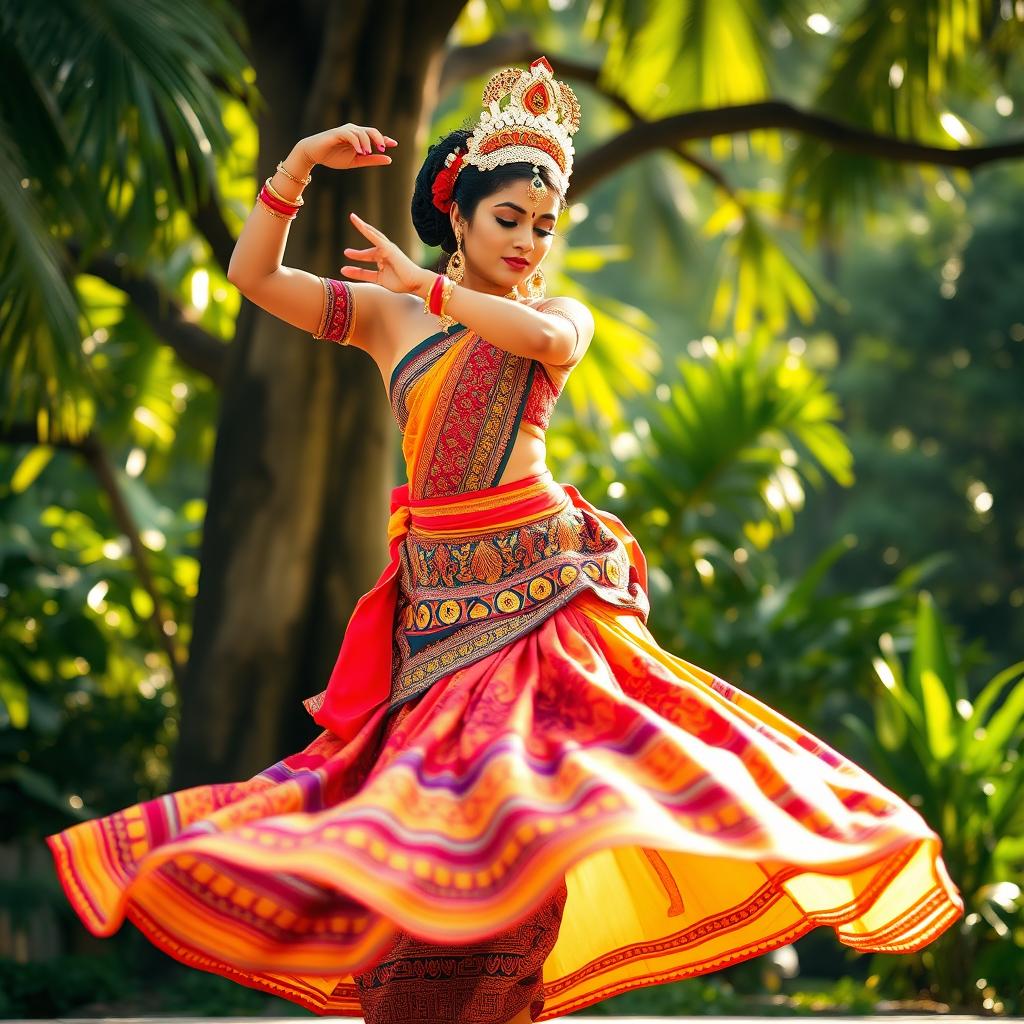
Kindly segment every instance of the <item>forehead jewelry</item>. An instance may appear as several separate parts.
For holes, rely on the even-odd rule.
[[[547,193],[547,189],[539,173],[539,166],[533,165],[532,170],[534,175],[527,189],[527,193],[530,200],[535,207],[543,201]]]

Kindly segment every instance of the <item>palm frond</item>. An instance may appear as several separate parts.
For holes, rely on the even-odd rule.
[[[669,0],[640,4],[626,0],[611,0],[605,5],[602,21],[609,47],[602,71],[602,83],[626,95],[645,116],[655,116],[687,107],[715,106],[761,99],[768,95],[768,44],[762,31],[759,6],[752,0]]]
[[[35,417],[76,434],[70,410],[88,395],[89,381],[83,378],[82,333],[72,280],[74,272],[59,240],[74,241],[86,262],[94,252],[114,248],[138,263],[172,238],[169,214],[172,205],[193,212],[215,186],[214,152],[228,149],[231,137],[222,120],[222,90],[257,103],[248,62],[238,43],[245,31],[241,16],[224,0],[151,0],[143,5],[124,0],[61,0],[43,5],[0,0],[0,56],[18,94],[5,88],[0,103],[0,170],[5,218],[0,226],[0,357],[0,381],[10,415]]]
[[[838,34],[832,56],[812,105],[814,109],[875,132],[951,148],[956,144],[943,125],[944,99],[955,87],[963,96],[979,95],[991,86],[996,69],[995,56],[1003,30],[997,0],[922,0],[901,7],[865,2]],[[801,136],[787,167],[785,197],[787,205],[798,198],[808,226],[807,240],[840,226],[858,210],[874,209],[883,192],[906,184],[915,171],[907,165],[844,152],[810,136]]]
[[[643,413],[649,428],[649,453],[624,471],[628,477],[642,476],[645,500],[656,494],[662,507],[674,509],[673,530],[733,538],[742,532],[756,547],[765,547],[776,534],[792,530],[795,513],[804,502],[803,481],[819,487],[826,473],[844,485],[852,480],[852,454],[834,422],[840,413],[835,399],[821,377],[772,339],[768,330],[760,328],[749,342],[740,345],[732,341],[693,343],[689,357],[678,360],[678,383],[661,385]],[[639,508],[627,510],[631,516],[643,512]]]
[[[38,421],[41,436],[49,437],[52,429],[63,435],[79,436],[83,427],[74,414],[74,404],[61,395],[62,384],[81,379],[86,369],[81,349],[77,307],[69,287],[60,245],[49,232],[41,206],[30,188],[23,187],[28,177],[20,154],[4,123],[0,122],[0,269],[0,395],[6,427],[16,420]]]

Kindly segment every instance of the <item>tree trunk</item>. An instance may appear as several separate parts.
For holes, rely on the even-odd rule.
[[[374,583],[387,560],[386,527],[397,435],[378,370],[366,353],[313,339],[245,301],[228,360],[210,482],[190,659],[181,688],[181,733],[174,760],[172,788],[245,778],[306,745],[319,731],[300,702],[325,686],[355,600]],[[344,246],[365,244],[347,218],[354,209],[411,254],[416,252],[408,205],[435,97],[444,40],[462,1],[428,9],[407,2],[323,3],[292,9],[262,3],[245,5],[252,60],[268,110],[260,112],[258,178],[262,180],[301,137],[347,122],[373,125],[400,141],[389,167],[357,171],[315,170],[301,215],[292,223],[284,263],[337,278]]]

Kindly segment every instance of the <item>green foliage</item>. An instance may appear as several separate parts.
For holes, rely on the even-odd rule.
[[[108,942],[105,956],[69,955],[29,964],[0,959],[0,1016],[7,1018],[53,1018],[72,1015],[99,1018],[163,1016],[222,1017],[311,1017],[312,1013],[294,1003],[209,972],[200,971],[164,957],[139,956],[136,943]]]
[[[638,1017],[727,1016],[737,1017],[810,1016],[832,1013],[866,1015],[877,1011],[880,995],[876,985],[844,978],[831,982],[814,983],[798,978],[771,986],[772,993],[745,994],[721,975],[732,973],[728,971],[659,986],[642,988],[604,1001],[584,1009],[581,1013],[590,1016]],[[741,964],[762,966],[763,958]]]
[[[152,621],[154,594],[141,583],[136,559],[83,459],[73,452],[25,446],[0,451],[0,478],[12,481],[0,490],[0,808],[5,834],[37,836],[160,793],[167,783],[169,752],[177,736],[177,698],[165,647]],[[198,528],[205,507],[201,501],[177,499],[198,489],[200,475],[189,461],[171,464],[165,430],[180,430],[179,455],[189,451],[190,420],[210,416],[200,400],[189,410],[180,395],[161,413],[154,396],[169,382],[154,369],[164,362],[163,349],[150,347],[157,357],[146,371],[136,365],[130,408],[154,412],[129,418],[124,430],[138,430],[137,445],[120,445],[110,475],[133,519],[165,618],[175,635],[167,643],[186,645],[190,636],[189,609],[198,584]],[[112,363],[135,348],[111,341]],[[138,475],[149,458],[148,484]]]
[[[0,97],[0,278],[0,393],[8,423],[18,417],[38,422],[41,435],[78,436],[83,432],[82,410],[75,405],[93,389],[80,341],[90,328],[83,323],[65,266],[64,242],[77,247],[86,261],[96,252],[112,248],[140,265],[166,249],[173,232],[172,208],[193,212],[212,195],[215,182],[214,154],[230,149],[231,137],[223,121],[218,86],[255,104],[248,61],[238,43],[245,24],[229,4],[178,0],[153,0],[144,5],[78,0],[60,4],[25,4],[4,0],[0,5],[0,55],[4,58],[5,86]]]
[[[744,541],[756,549],[764,550],[776,535],[792,530],[796,511],[804,505],[804,482],[819,486],[825,473],[845,485],[852,482],[850,451],[834,422],[839,410],[821,375],[764,331],[747,344],[709,338],[689,346],[688,357],[676,360],[674,376],[636,404],[632,431],[619,432],[611,442],[611,454],[590,465],[578,455],[566,468],[583,473],[585,482],[617,499],[616,507],[629,521],[650,524],[655,547],[662,551],[668,543],[692,543],[696,537],[711,538],[724,547]],[[594,447],[580,430],[571,446],[585,458]],[[571,451],[569,444],[556,442],[556,455]]]
[[[928,592],[921,593],[909,666],[904,670],[894,638],[885,633],[875,667],[879,682],[874,708],[874,728],[850,715],[843,722],[860,741],[866,765],[887,786],[906,795],[943,839],[944,861],[965,899],[966,917],[918,955],[880,958],[878,970],[890,981],[894,978],[923,980],[935,995],[959,1005],[980,1004],[986,997],[1010,1005],[1019,995],[1019,965],[1024,955],[1024,915],[1019,882],[1024,868],[1024,698],[1024,660],[995,675],[971,702],[938,612]]]
[[[987,651],[989,660],[968,676],[976,685],[998,665],[1016,660],[1024,649],[1024,531],[1024,475],[1021,470],[1024,405],[1019,399],[1024,373],[1024,270],[1020,242],[1024,226],[1024,174],[1020,167],[987,171],[967,198],[939,188],[920,209],[909,213],[902,204],[889,203],[875,229],[851,232],[838,257],[835,284],[850,304],[843,316],[826,309],[810,328],[808,338],[833,336],[841,354],[828,379],[844,409],[844,425],[857,468],[857,486],[843,491],[831,486],[804,509],[797,534],[784,539],[780,556],[790,562],[845,532],[857,537],[860,556],[838,565],[834,583],[847,591],[882,586],[894,572],[941,551],[948,557],[929,587],[947,616]]]
[[[850,486],[852,449],[838,425],[838,403],[798,339],[779,344],[791,315],[806,321],[820,299],[838,309],[875,301],[884,316],[871,338],[895,384],[874,389],[894,408],[933,339],[913,318],[893,326],[894,290],[917,291],[900,273],[856,288],[837,288],[788,237],[806,225],[809,238],[899,183],[949,184],[939,172],[915,171],[805,138],[784,164],[791,137],[773,129],[735,136],[714,111],[707,153],[685,143],[628,167],[569,208],[571,250],[557,255],[551,290],[585,299],[599,330],[587,358],[570,380],[548,451],[590,498],[624,517],[652,559],[653,626],[666,646],[738,683],[825,736],[869,693],[871,647],[879,634],[899,635],[914,591],[941,563],[921,516],[871,491],[883,533],[898,515],[931,541],[919,559],[880,585],[828,589],[855,543],[844,528],[796,537],[807,485]],[[215,191],[228,228],[236,232],[251,207],[258,142],[242,18],[224,2],[20,4],[0,0],[0,53],[8,83],[0,102],[0,386],[8,412],[72,436],[71,421],[93,428],[147,545],[157,590],[185,647],[198,574],[198,525],[214,433],[216,391],[185,372],[120,289],[74,269],[100,252],[141,273],[179,300],[209,290],[187,310],[210,335],[231,339],[240,300],[215,268],[191,215]],[[153,603],[104,496],[75,454],[56,447],[17,445],[0,455],[0,609],[0,815],[8,832],[28,838],[156,794],[165,783],[176,707],[169,667],[149,618]],[[543,0],[485,0],[462,13],[459,42],[480,43],[517,25],[547,31],[602,74],[579,90],[588,114],[576,145],[581,154],[629,125],[621,98],[643,119],[779,95],[859,126],[949,144],[941,113],[954,103],[973,136],[999,136],[1004,124],[988,110],[1020,30],[988,0],[933,0],[915,5],[831,4],[838,29],[819,36],[806,23],[820,5],[798,0],[573,3],[555,20]],[[957,881],[967,880],[975,908],[961,933],[913,961],[894,957],[890,982],[908,992],[954,965],[987,982],[974,998],[1004,998],[1020,958],[1019,849],[986,826],[983,811],[1006,813],[1019,775],[1005,718],[987,717],[990,752],[977,737],[964,778],[930,777],[928,759],[939,753],[942,773],[956,763],[965,687],[956,681],[970,652],[938,656],[938,628],[922,629],[930,655],[912,664],[904,703],[879,709],[878,773],[902,771],[941,820]],[[2,967],[0,1014],[54,1016],[110,993],[111,965],[42,965],[70,978],[57,1003],[45,993],[46,973]],[[588,1011],[740,1012],[740,996],[718,977],[646,989]],[[256,1012],[259,993],[201,972],[184,972],[168,1012]],[[851,983],[793,999],[793,1004],[867,1007],[868,988]],[[1008,410],[1012,375],[987,373],[975,384],[977,403]],[[0,891],[0,904],[24,916],[48,894],[28,886]],[[455,124],[477,106],[481,82],[463,87],[440,116]],[[970,338],[973,318],[997,304],[979,287],[954,325]],[[1013,296],[1014,250],[1008,245],[986,274]],[[952,418],[948,391],[920,401]],[[778,555],[786,538],[803,543],[789,568]],[[697,341],[710,326],[744,341]],[[914,486],[922,502],[934,501],[933,477]],[[978,421],[967,415],[952,432],[967,439]],[[956,782],[964,810],[940,790]],[[936,253],[925,251],[920,264],[931,274]],[[664,318],[639,312],[661,304]]]
[[[884,4],[860,4],[838,27],[835,46],[812,103],[814,109],[886,136],[906,138],[949,149],[952,143],[977,145],[980,132],[968,122],[961,109],[965,99],[988,99],[1004,68],[1004,53],[1014,39],[1019,43],[1024,22],[1008,17],[998,0],[919,0],[897,7]],[[851,153],[825,139],[804,135],[794,150],[787,169],[786,200],[800,203],[807,214],[805,238],[820,237],[865,208],[872,209],[885,191],[935,177],[927,169],[919,171],[909,165]],[[957,90],[962,116],[952,121],[950,92]]]
[[[120,995],[126,987],[121,965],[117,959],[106,957],[82,957],[70,955],[47,961],[24,964],[9,960],[0,960],[0,1018],[57,1018],[84,1004]]]
[[[669,385],[666,398],[646,408],[653,451],[649,463],[624,467],[630,481],[639,481],[655,499],[654,508],[671,509],[670,527],[685,536],[698,532],[722,540],[742,534],[751,545],[763,549],[777,533],[793,529],[795,511],[804,505],[804,481],[819,485],[823,471],[845,485],[852,483],[851,456],[842,436],[831,421],[838,417],[838,408],[822,377],[762,331],[748,344],[709,339],[691,350],[692,359],[677,361],[678,381]],[[641,508],[632,508],[632,515],[642,515]]]

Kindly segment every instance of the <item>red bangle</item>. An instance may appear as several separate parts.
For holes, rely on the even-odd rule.
[[[264,186],[256,198],[272,209],[292,220],[297,214],[297,207],[284,203],[271,194],[264,184]]]
[[[430,312],[436,315],[440,315],[443,290],[444,275],[437,274],[429,292],[428,301]]]

